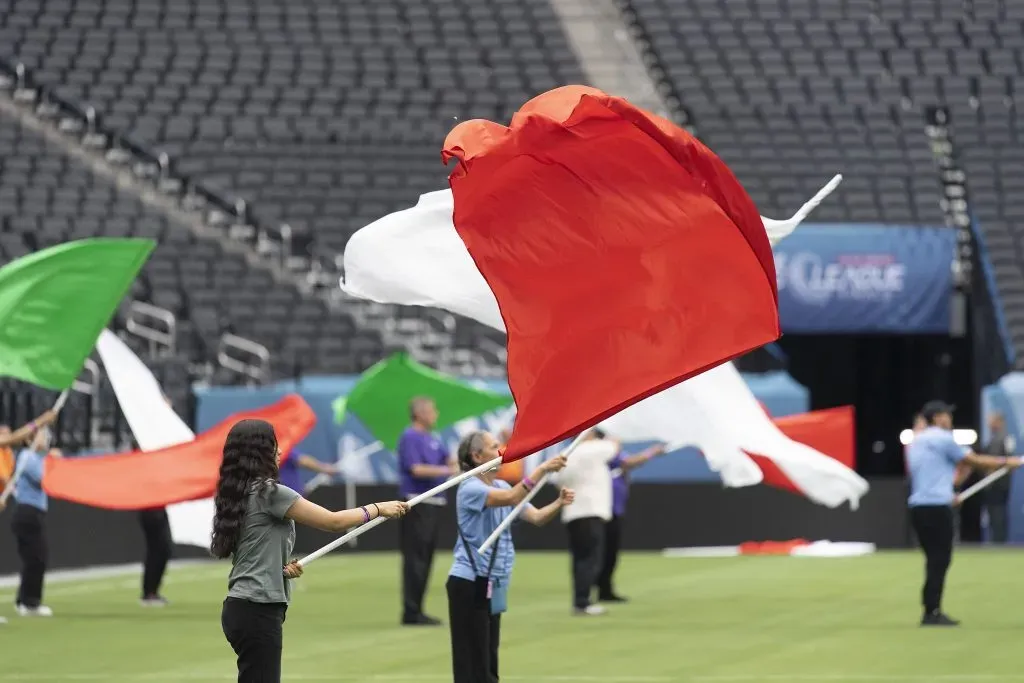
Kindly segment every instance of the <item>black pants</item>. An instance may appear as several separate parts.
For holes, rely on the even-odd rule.
[[[950,506],[917,506],[910,509],[912,524],[926,558],[926,576],[922,592],[922,603],[926,614],[940,609],[946,576],[952,557],[954,526],[954,513]]]
[[[32,506],[18,504],[15,508],[12,521],[12,527],[21,564],[20,582],[15,603],[29,607],[37,607],[41,604],[42,598],[45,572],[48,560],[48,550],[45,523],[45,512]]]
[[[145,550],[144,569],[142,583],[142,598],[158,596],[167,565],[172,554],[173,545],[168,517],[165,508],[157,508],[139,511],[139,519],[145,542]]]
[[[604,548],[602,564],[596,583],[599,595],[603,598],[609,598],[615,595],[613,584],[613,577],[618,561],[621,544],[621,529],[623,520],[620,516],[615,516],[604,524]]]
[[[281,662],[283,638],[283,625],[286,615],[287,605],[283,603],[257,603],[230,597],[223,602],[221,621],[223,631],[237,657],[238,683],[279,683],[281,679]]]
[[[567,525],[572,562],[573,586],[573,597],[574,607],[580,609],[591,605],[591,593],[602,567],[604,539],[604,521],[598,517],[588,517],[569,521]]]
[[[403,563],[402,569],[403,585],[403,619],[413,619],[422,615],[424,597],[429,580],[432,563],[437,543],[438,527],[442,507],[429,504],[421,504],[410,509],[400,521],[400,547]]]
[[[454,683],[495,683],[499,682],[498,667],[498,657],[500,642],[500,615],[491,615],[490,610],[490,600],[480,600],[475,582],[455,577],[449,577],[446,586],[448,597]]]

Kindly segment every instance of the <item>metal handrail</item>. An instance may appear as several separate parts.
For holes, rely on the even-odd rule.
[[[175,315],[168,310],[142,301],[132,301],[129,310],[129,316],[127,320],[127,331],[150,342],[151,350],[156,356],[157,347],[161,347],[169,354],[174,354],[176,349],[177,327]],[[151,321],[159,321],[166,329],[162,330],[147,323],[147,319]]]
[[[264,382],[269,378],[270,364],[270,353],[267,347],[248,339],[226,332],[221,338],[217,354],[218,363],[223,367],[257,382]],[[240,351],[258,359],[257,363],[248,362],[230,355],[227,351],[232,350]]]

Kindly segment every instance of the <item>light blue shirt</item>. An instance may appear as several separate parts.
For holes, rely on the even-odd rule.
[[[458,526],[470,547],[476,567],[476,572],[461,537],[456,539],[453,565],[448,575],[472,581],[478,576],[486,576],[493,552],[497,549],[498,555],[495,560],[490,576],[497,580],[505,580],[510,576],[514,562],[515,552],[510,527],[503,532],[496,543],[485,554],[478,553],[478,548],[513,510],[512,506],[486,507],[486,500],[490,489],[511,489],[506,481],[496,480],[490,486],[475,476],[464,481],[458,486],[456,496],[456,515]]]
[[[44,491],[42,485],[44,469],[43,456],[30,449],[26,448],[18,453],[15,473],[17,477],[13,493],[13,497],[18,504],[34,507],[45,512],[48,508],[48,496]]]
[[[951,505],[955,497],[954,484],[956,466],[966,455],[967,451],[955,442],[952,432],[932,425],[916,435],[907,452],[907,462],[911,486],[911,492],[908,502],[909,506],[942,506]]]

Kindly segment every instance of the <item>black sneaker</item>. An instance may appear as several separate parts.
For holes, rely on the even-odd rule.
[[[616,594],[612,593],[610,594],[602,594],[598,596],[598,601],[605,603],[627,603],[628,599],[626,597]]]
[[[921,622],[921,626],[955,627],[960,625],[960,621],[954,619],[939,611],[934,611],[924,615]]]
[[[442,625],[442,620],[423,614],[403,617],[402,625],[409,626],[438,626]]]

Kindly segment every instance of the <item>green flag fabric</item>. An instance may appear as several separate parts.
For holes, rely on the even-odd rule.
[[[108,323],[156,244],[152,240],[95,238],[66,243],[37,252],[12,262],[0,269],[0,375],[20,379],[49,389],[62,390],[70,387],[79,374],[99,335]]]
[[[410,423],[409,404],[413,398],[421,396],[433,399],[440,415],[435,429],[442,430],[464,419],[477,416],[512,405],[513,401],[511,396],[475,388],[455,378],[436,371],[416,361],[404,353],[398,353],[374,365],[365,372],[347,396],[336,399],[333,404],[336,422],[341,423],[349,413],[354,414],[387,449],[394,450],[403,431]]]

